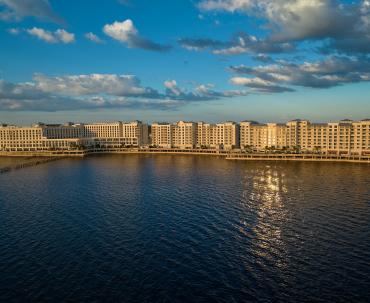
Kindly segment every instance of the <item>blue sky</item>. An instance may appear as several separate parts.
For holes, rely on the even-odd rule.
[[[85,1],[81,0],[0,0],[0,122],[26,124],[38,121],[46,122],[124,120],[140,119],[146,121],[204,120],[213,122],[227,120],[284,121],[295,118],[305,118],[315,121],[337,120],[342,118],[361,119],[370,117],[370,4],[368,0],[354,1],[320,0],[177,0],[126,0]]]

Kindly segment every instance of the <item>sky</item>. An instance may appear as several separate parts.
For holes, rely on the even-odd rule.
[[[370,118],[370,0],[154,0],[63,0],[0,0],[0,123],[27,124],[39,121],[48,122],[78,122],[143,120],[147,122],[184,120],[217,122],[229,120],[238,121],[247,120],[284,122],[296,118],[308,119],[315,122],[334,121],[346,118],[355,120]]]

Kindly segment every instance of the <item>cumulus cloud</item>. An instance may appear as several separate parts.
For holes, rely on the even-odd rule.
[[[211,84],[203,84],[196,86],[193,91],[187,91],[184,89],[180,88],[175,80],[168,80],[163,83],[166,89],[165,94],[167,98],[180,101],[203,101],[240,96],[244,96],[248,95],[248,92],[241,90],[229,90],[221,92],[218,92],[213,89],[215,87]]]
[[[70,95],[57,93],[45,90],[36,83],[18,83],[16,84],[0,80],[0,110],[9,111],[61,111],[72,110],[91,109],[124,108],[144,108],[167,109],[182,104],[173,100],[159,99],[155,100],[137,99],[124,96],[100,95]]]
[[[54,92],[62,94],[75,95],[75,96],[99,94],[107,94],[117,96],[156,98],[160,95],[156,90],[146,87],[141,86],[140,81],[136,76],[130,75],[102,74],[76,75],[72,75],[57,77],[50,77],[40,74],[36,74],[33,79],[34,79],[36,87],[45,92]]]
[[[56,43],[57,41],[57,39],[52,32],[45,30],[41,28],[34,27],[31,29],[26,29],[27,33],[38,38],[39,39],[49,43]]]
[[[57,41],[61,41],[63,43],[67,44],[71,43],[75,41],[75,35],[72,33],[70,33],[62,29],[57,29],[54,34],[57,39]]]
[[[323,60],[312,62],[304,62],[299,64],[285,61],[280,61],[273,64],[253,67],[245,66],[232,66],[228,69],[234,73],[241,75],[246,75],[249,77],[235,77],[231,79],[231,83],[238,85],[242,85],[250,87],[256,87],[256,84],[272,87],[277,85],[279,86],[283,85],[316,88],[328,88],[348,83],[355,83],[359,82],[370,81],[370,59],[361,59],[350,57],[345,57],[331,56]]]
[[[295,0],[291,1],[281,0],[206,0],[199,2],[199,9],[206,11],[216,11],[239,12],[264,18],[274,27],[276,37],[284,40],[323,37],[341,35],[343,31],[349,31],[348,26],[353,23],[353,16],[347,13],[345,8],[337,0]]]
[[[160,44],[143,37],[140,35],[132,20],[128,19],[122,22],[116,21],[111,24],[107,24],[103,27],[103,31],[105,34],[118,41],[124,43],[130,48],[138,48],[153,51],[158,51],[160,52],[167,51],[171,48],[169,46]]]
[[[220,92],[215,91],[212,85],[198,85],[191,91],[180,88],[175,80],[169,80],[164,83],[165,92],[160,92],[152,88],[142,86],[139,79],[135,76],[129,75],[101,74],[79,75],[70,75],[58,77],[50,77],[39,74],[35,74],[32,82],[22,83],[11,83],[4,80],[0,80],[0,110],[27,110],[50,111],[88,109],[111,108],[117,107],[122,108],[147,108],[166,109],[180,106],[189,102],[205,101],[246,95],[247,93],[241,90],[236,90]]]
[[[217,55],[237,55],[246,53],[251,54],[255,53],[257,54],[276,53],[280,53],[291,52],[295,49],[295,45],[291,43],[284,42],[284,43],[273,42],[258,38],[252,35],[249,35],[245,33],[240,33],[234,36],[230,41],[222,41],[211,39],[206,38],[202,39],[198,39],[184,38],[179,40],[179,44],[186,49],[196,51],[209,50],[213,53]]]
[[[85,34],[85,38],[95,43],[101,44],[105,42],[95,34],[91,32],[89,32]]]
[[[26,32],[31,35],[36,37],[39,39],[44,41],[48,43],[62,43],[66,44],[73,43],[75,40],[75,35],[66,31],[63,29],[58,29],[54,32],[49,31],[41,28],[34,27],[30,29],[26,29]]]
[[[230,82],[235,85],[245,86],[251,88],[253,92],[254,91],[265,93],[277,93],[294,91],[293,89],[281,86],[276,85],[274,82],[259,78],[259,77],[252,78],[238,77],[234,77],[230,79]]]
[[[7,21],[18,21],[28,16],[31,16],[42,20],[51,21],[57,23],[63,23],[60,17],[57,16],[53,11],[48,0],[0,0],[0,19]]]

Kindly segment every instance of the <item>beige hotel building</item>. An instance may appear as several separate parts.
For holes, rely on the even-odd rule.
[[[13,151],[31,151],[57,149],[75,149],[81,147],[102,147],[109,148],[129,146],[140,146],[148,144],[148,125],[138,121],[132,122],[112,122],[104,123],[82,124],[67,123],[65,124],[45,124],[41,123],[35,124],[30,127],[22,127],[10,125],[0,125],[0,150]]]
[[[274,123],[260,124],[256,122],[244,121],[240,123],[240,145],[242,149],[262,150],[271,149],[284,149],[333,154],[370,154],[370,147],[369,143],[370,137],[370,120],[366,119],[365,120],[354,122],[350,120],[343,120],[338,122],[322,123],[311,123],[306,120],[296,120],[290,121],[285,124],[278,124]]]
[[[284,124],[272,123],[262,124],[252,121],[244,121],[239,124],[234,122],[228,122],[213,124],[202,122],[189,122],[181,121],[174,123],[152,123],[150,134],[148,125],[140,121],[126,122],[109,122],[85,124],[68,123],[64,124],[46,124],[40,123],[27,127],[0,124],[0,151],[29,151],[59,149],[73,149],[85,147],[94,148],[111,148],[151,146],[162,148],[175,148],[186,149],[199,148],[222,149],[240,149],[248,151],[283,150],[306,152],[314,152],[332,154],[348,154],[357,155],[370,154],[370,119],[358,121],[344,120],[338,122],[320,123],[311,123],[306,120],[293,120]]]

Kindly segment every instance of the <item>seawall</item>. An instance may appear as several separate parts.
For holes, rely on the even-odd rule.
[[[81,158],[92,155],[117,154],[160,154],[183,155],[192,155],[215,156],[222,157],[228,160],[261,161],[306,161],[341,162],[362,163],[366,163],[370,164],[370,155],[366,156],[350,155],[336,155],[314,154],[306,154],[264,153],[245,153],[233,151],[202,149],[133,149],[101,149],[79,150],[40,151],[28,151],[0,152],[0,156],[13,157],[58,157],[79,157]]]

